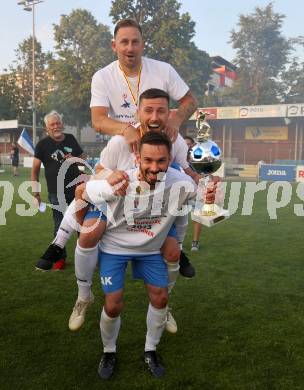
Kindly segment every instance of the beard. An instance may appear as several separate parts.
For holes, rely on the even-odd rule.
[[[144,171],[141,168],[140,170],[140,178],[146,182],[152,187],[154,187],[157,182],[161,182],[163,179],[163,178],[167,171],[167,169],[165,170],[152,171],[148,169]]]

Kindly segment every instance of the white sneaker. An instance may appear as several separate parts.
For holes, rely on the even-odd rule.
[[[199,249],[199,242],[197,241],[192,241],[191,247],[191,251],[198,251]]]
[[[94,301],[94,296],[92,292],[91,291],[91,296],[89,300],[85,301],[77,299],[71,315],[69,319],[69,323],[68,325],[70,330],[72,331],[76,331],[81,328],[85,320],[85,315],[88,308]]]
[[[167,331],[174,334],[175,333],[177,332],[177,324],[170,310],[170,308],[169,307],[167,312],[166,319],[166,324],[165,326]]]

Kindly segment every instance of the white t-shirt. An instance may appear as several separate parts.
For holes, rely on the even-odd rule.
[[[107,145],[102,151],[100,155],[100,163],[103,167],[114,170],[116,169],[123,170],[134,168],[136,165],[136,161],[135,156],[130,150],[129,146],[125,140],[125,137],[118,135],[112,137],[109,141]],[[171,161],[177,163],[184,169],[189,167],[187,160],[188,147],[185,141],[179,133],[176,141],[172,144]]]
[[[128,86],[121,69],[120,70],[118,59],[107,66],[97,71],[92,78],[91,89],[91,100],[90,107],[109,107],[109,117],[122,122],[128,122],[134,125],[137,123],[134,117],[136,110],[136,106],[133,100]],[[188,93],[189,88],[170,64],[163,62],[143,57],[142,60],[142,68],[138,96],[147,89],[154,88],[161,89],[168,93],[171,99],[178,101]]]
[[[136,194],[135,189],[138,185],[138,169],[135,169],[127,171],[130,181],[131,192],[125,197],[114,197],[112,188],[106,180],[102,180],[87,182],[86,186],[86,190],[91,202],[98,206],[102,204],[106,201],[108,202],[107,221],[108,221],[107,228],[100,243],[100,249],[108,253],[117,254],[147,254],[160,253],[160,249],[167,236],[170,229],[177,217],[177,213],[186,214],[190,211],[190,207],[185,209],[188,200],[195,198],[197,186],[189,176],[172,168],[169,168],[163,181],[158,184],[155,190],[151,191],[145,191],[139,195]],[[184,207],[182,211],[179,208]]]

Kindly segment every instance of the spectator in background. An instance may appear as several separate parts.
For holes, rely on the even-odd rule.
[[[195,143],[194,139],[192,137],[188,136],[184,136],[184,139],[186,143],[187,144],[189,149],[191,149]]]
[[[54,110],[45,116],[44,120],[46,127],[47,136],[38,142],[36,146],[31,175],[31,179],[33,182],[33,195],[37,200],[39,205],[41,202],[40,193],[37,187],[37,182],[39,182],[39,175],[42,162],[45,169],[45,175],[48,191],[48,197],[51,204],[55,206],[59,205],[58,197],[64,195],[58,193],[57,182],[57,177],[62,163],[67,159],[74,157],[84,158],[82,149],[73,135],[63,133],[63,125],[62,116]],[[76,185],[69,187],[66,186],[77,178],[80,174],[77,163],[70,165],[65,175],[64,192],[66,203],[70,204],[74,198],[74,194]],[[54,235],[56,234],[64,214],[53,207]],[[66,253],[65,248],[62,257],[62,258],[55,263],[53,267],[55,270],[63,269],[65,265]],[[44,263],[42,261],[40,265],[38,262],[36,268],[44,271],[49,270],[44,267]]]
[[[189,161],[189,154],[192,147],[194,146],[195,142],[193,138],[189,136],[184,136],[184,139],[188,147],[188,163]],[[190,162],[189,165],[191,166]],[[191,167],[192,169],[194,168],[192,167]]]
[[[12,142],[12,148],[10,153],[11,161],[12,159],[13,174],[14,176],[18,176],[19,156],[19,149],[16,143],[14,142]]]

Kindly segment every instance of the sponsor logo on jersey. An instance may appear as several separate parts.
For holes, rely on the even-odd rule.
[[[130,106],[130,102],[129,102],[125,99],[124,98],[124,102],[121,106],[121,107],[126,108],[128,109]]]

